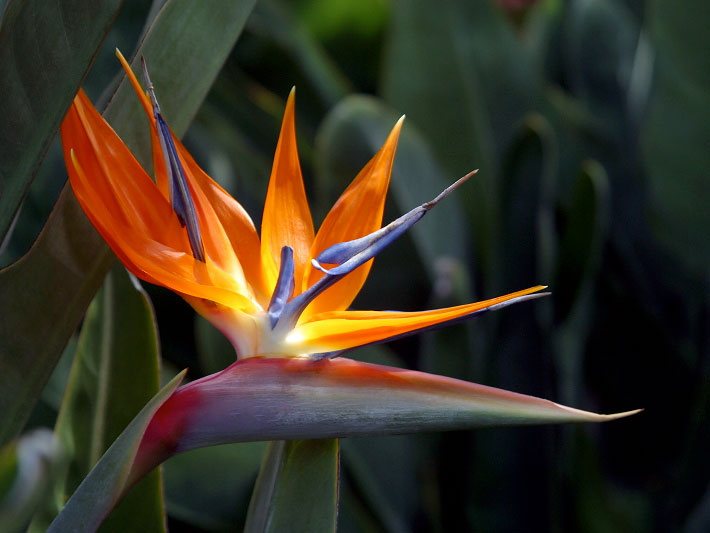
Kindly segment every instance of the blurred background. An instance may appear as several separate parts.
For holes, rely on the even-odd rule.
[[[399,115],[407,114],[386,212],[387,221],[421,203],[472,168],[480,174],[377,259],[368,283],[352,308],[416,310],[480,300],[540,283],[549,285],[553,295],[439,331],[353,352],[350,357],[448,375],[604,413],[644,407],[639,416],[598,426],[514,428],[343,441],[340,531],[629,532],[710,531],[710,352],[710,261],[708,173],[710,166],[710,4],[702,0],[677,3],[658,0],[296,0],[260,0],[184,138],[198,161],[243,204],[258,225],[285,99],[295,84],[300,158],[316,224],[382,142]],[[171,531],[239,531],[264,446],[257,443],[205,449],[176,457],[164,466]],[[192,379],[224,368],[235,358],[228,343],[174,294],[147,286],[157,313],[165,375],[187,366]],[[27,250],[42,227],[66,178],[59,147],[54,143],[30,191],[0,261],[9,265]],[[147,1],[127,0],[84,85],[98,103],[120,71],[112,49],[132,55],[146,20],[156,7]],[[69,348],[29,424],[52,426],[73,351]]]

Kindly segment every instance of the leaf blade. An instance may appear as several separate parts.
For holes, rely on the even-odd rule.
[[[111,444],[144,406],[159,390],[159,350],[155,319],[150,299],[137,282],[123,268],[115,266],[87,311],[55,430],[70,459],[56,487],[56,502],[61,506],[69,495],[73,492]],[[160,471],[155,471],[135,489],[108,521],[109,528],[118,531],[146,528],[151,531],[165,531]],[[37,530],[43,530],[60,509],[37,518],[32,526]]]
[[[0,157],[0,243],[4,239],[66,111],[123,4],[123,0],[66,0],[50,3],[36,1],[12,1],[8,3],[0,21],[0,94],[4,95],[0,102],[0,143],[3,147]]]
[[[187,371],[183,371],[174,378],[144,407],[102,457],[90,473],[82,482],[59,514],[49,527],[48,532],[77,531],[95,531],[128,487],[126,485],[133,462],[145,430],[154,414],[176,389]]]
[[[339,491],[339,443],[337,439],[319,440],[277,441],[271,443],[265,455],[250,504],[245,531],[250,533],[288,531],[298,532],[321,531],[336,531]]]

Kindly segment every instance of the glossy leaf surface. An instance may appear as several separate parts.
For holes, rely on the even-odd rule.
[[[252,533],[288,531],[307,533],[313,531],[334,532],[336,528],[339,496],[340,448],[338,439],[277,441],[271,443],[265,455],[249,508],[245,532]]]
[[[182,372],[163,388],[136,416],[102,457],[90,473],[82,482],[60,513],[47,530],[56,533],[67,531],[80,532],[88,532],[96,530],[120,498],[129,488],[129,474],[142,437],[152,417],[165,400],[173,393],[184,377],[185,372]]]
[[[67,387],[55,430],[71,460],[57,494],[60,506],[74,491],[110,445],[159,389],[159,348],[154,315],[150,301],[136,280],[130,277],[122,267],[116,266],[106,279],[103,287],[87,311]],[[155,471],[140,484],[109,521],[112,530],[123,531],[144,528],[154,531],[164,530],[162,491],[159,471]]]
[[[0,24],[0,114],[4,118],[0,124],[0,145],[4,148],[0,152],[0,244],[4,239],[66,111],[123,4],[123,0],[65,0],[49,3],[40,1],[12,0],[5,7]]]

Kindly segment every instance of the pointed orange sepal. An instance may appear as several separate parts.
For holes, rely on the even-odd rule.
[[[262,305],[268,303],[268,296],[263,285],[259,252],[260,244],[253,222],[242,206],[223,189],[216,181],[209,177],[195,161],[176,135],[171,131],[171,137],[176,148],[185,172],[185,176],[200,216],[200,226],[203,232],[208,255],[222,267],[234,276],[243,292],[247,293],[253,290]],[[134,72],[122,54],[117,49],[116,54],[143,108],[150,123],[154,170],[158,187],[165,198],[169,199],[169,189],[167,167],[162,153],[154,111],[150,99],[143,90]]]
[[[398,142],[404,119],[403,116],[395,125],[380,150],[367,164],[343,193],[323,221],[311,249],[311,256],[316,257],[324,250],[335,244],[356,239],[372,233],[381,227],[387,192]],[[309,317],[325,311],[337,311],[346,309],[352,302],[366,281],[373,261],[368,261],[320,295],[311,303],[304,313],[303,320],[307,321]],[[307,265],[308,279],[303,282],[310,286],[323,276],[322,272]]]
[[[294,253],[296,294],[300,292],[304,271],[310,260],[310,251],[314,236],[313,222],[307,200],[297,150],[295,123],[295,90],[292,90],[288,98],[274,160],[263,213],[261,232],[261,256],[263,273],[268,287],[272,290],[277,280],[282,247],[287,245],[292,247]]]
[[[542,290],[546,286],[536,286],[488,300],[453,307],[415,312],[381,311],[347,311],[327,312],[311,317],[310,321],[299,324],[287,338],[295,353],[316,353],[335,352],[392,339],[434,326],[488,310],[492,310],[501,305]]]
[[[253,309],[253,303],[239,292],[233,276],[212,264],[207,265],[197,261],[192,257],[184,228],[180,227],[169,203],[160,193],[152,181],[117,135],[101,116],[84,93],[79,92],[61,125],[62,146],[72,187],[79,202],[90,220],[127,268],[141,279],[165,286],[180,293],[208,299],[241,309]]]

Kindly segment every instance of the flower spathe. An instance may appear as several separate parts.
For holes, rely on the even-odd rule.
[[[379,241],[369,246],[374,249],[390,242],[392,236],[378,237],[396,148],[403,121],[397,122],[383,145],[342,194],[315,232],[307,200],[296,145],[294,91],[288,98],[266,197],[260,237],[249,215],[238,202],[200,168],[163,119],[151,88],[145,92],[124,58],[117,54],[149,120],[152,141],[155,183],[82,92],[77,95],[61,127],[62,142],[73,191],[90,220],[125,266],[139,278],[175,290],[228,337],[241,358],[267,353],[289,356],[338,353],[366,344],[379,342],[515,302],[544,288],[538,286],[481,302],[421,312],[351,311],[347,309],[364,284],[373,262],[369,256],[345,273],[323,281],[329,266],[319,265],[319,257],[335,247],[374,235]],[[289,315],[274,319],[273,310],[284,265],[284,250],[290,250],[291,272],[281,296]],[[183,184],[199,236],[192,232],[177,208],[179,184]],[[415,222],[412,214],[400,227],[405,229]],[[417,220],[426,212],[422,205]]]
[[[446,377],[416,371],[359,362],[344,357],[316,360],[301,358],[256,357],[238,361],[222,371],[181,386],[160,406],[148,425],[131,475],[137,479],[158,464],[174,454],[205,446],[260,440],[287,440],[395,434],[496,426],[607,421],[635,414],[639,410],[605,415],[567,407],[548,400]]]

